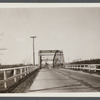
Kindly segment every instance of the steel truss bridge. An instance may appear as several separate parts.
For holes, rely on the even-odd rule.
[[[61,66],[64,67],[65,63],[63,51],[59,50],[40,50],[38,54],[39,58],[39,66],[42,67],[42,63],[47,61],[51,61],[53,66],[53,68],[57,66]],[[47,58],[46,59],[46,57],[47,57]],[[48,57],[49,57],[49,58],[48,59]]]

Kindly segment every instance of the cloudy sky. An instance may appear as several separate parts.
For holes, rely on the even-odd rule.
[[[35,41],[36,63],[37,61],[38,57],[38,51],[41,50],[53,49],[54,50],[56,49],[63,50],[65,59],[65,61],[72,61],[76,59],[85,59],[96,58],[100,58],[100,8],[0,8],[0,34],[4,33],[0,38],[0,48],[4,47],[8,49],[4,51],[0,51],[0,54],[3,53],[3,55],[0,55],[0,61],[4,64],[14,64],[24,62],[29,63],[27,62],[32,62],[32,40],[29,36],[37,36],[36,40]]]

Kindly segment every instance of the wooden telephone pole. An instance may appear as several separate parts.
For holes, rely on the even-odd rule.
[[[35,66],[35,55],[34,44],[34,38],[35,40],[36,36],[31,36],[31,37],[33,40],[33,66]]]

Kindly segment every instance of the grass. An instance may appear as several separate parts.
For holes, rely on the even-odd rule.
[[[39,69],[36,70],[30,74],[28,75],[26,76],[28,77],[26,77],[21,80],[20,80],[18,84],[14,84],[16,85],[14,86],[10,89],[7,91],[10,93],[25,93],[29,91],[30,87],[34,81],[34,80],[36,77],[39,71]]]
[[[24,77],[21,79],[20,76],[18,76],[16,77],[17,81],[15,84],[14,79],[8,80],[7,83],[7,88],[5,90],[4,86],[4,83],[0,83],[0,93],[5,93],[6,92],[11,88],[17,84],[20,84],[21,80],[25,79],[26,79],[26,76],[25,75],[21,75]],[[20,67],[22,66],[16,66],[10,65],[12,66],[8,65],[3,66],[5,65],[1,66],[0,64],[0,69],[9,68]],[[6,71],[6,75],[8,79],[10,77],[13,76],[12,70],[8,71]],[[3,80],[4,79],[4,75],[3,72],[4,71],[0,72],[0,80]],[[19,74],[20,72],[19,68],[18,70],[17,68],[16,73]],[[23,68],[22,73],[24,70]],[[28,75],[27,74],[27,76],[28,76]]]
[[[0,83],[0,93],[4,92],[9,89],[9,88],[15,84],[14,79],[10,79],[12,80],[8,80],[7,83],[7,88],[5,90],[4,85],[4,83]],[[6,75],[7,73],[7,78],[11,77],[11,71],[7,71],[7,72]],[[1,80],[3,80],[3,73],[0,73]],[[20,79],[20,76],[16,77],[17,82],[16,80],[17,83]],[[25,76],[24,74],[23,77]]]

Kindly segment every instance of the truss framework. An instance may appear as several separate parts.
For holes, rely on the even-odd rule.
[[[38,54],[39,58],[39,66],[42,67],[42,62],[46,61],[49,60],[47,61],[52,61],[53,65],[53,67],[61,65],[65,65],[64,56],[63,51],[59,50],[40,50]],[[52,60],[51,58],[47,58],[47,59],[43,57],[47,57],[50,56],[48,57],[52,56]]]

